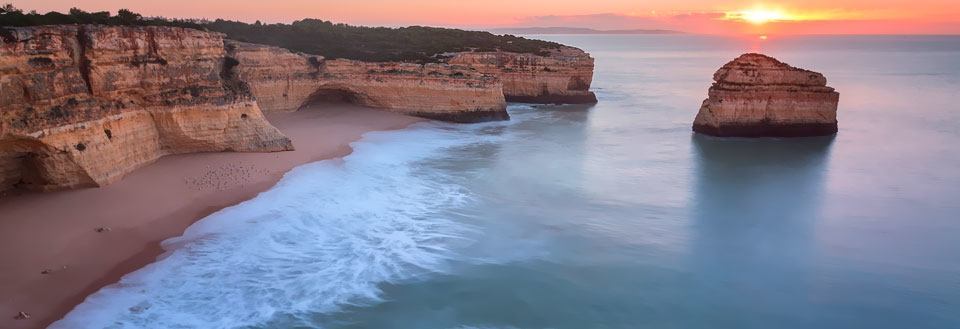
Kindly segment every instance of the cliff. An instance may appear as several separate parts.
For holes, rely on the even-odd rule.
[[[375,63],[340,59],[328,60],[320,56],[297,53],[278,47],[228,41],[227,50],[230,58],[235,60],[237,76],[247,83],[264,111],[292,111],[312,102],[337,99],[386,110],[428,118],[456,122],[472,122],[508,119],[504,101],[539,103],[596,103],[596,97],[589,89],[592,82],[594,59],[581,50],[569,47],[549,51],[549,56],[503,52],[469,52],[457,53],[445,63],[417,64],[389,62]]]
[[[388,111],[453,122],[471,122],[508,119],[506,100],[549,103],[574,103],[597,102],[590,88],[594,60],[581,50],[568,47],[550,50],[548,56],[503,52],[470,52],[456,54],[445,63],[418,64],[327,59],[275,47],[224,40],[224,34],[176,27],[124,27],[92,25],[66,25],[0,29],[0,192],[16,187],[43,190],[107,185],[137,168],[168,154],[222,151],[280,151],[292,149],[291,141],[264,119],[261,111],[292,111],[314,102],[345,101]]]
[[[257,104],[225,70],[222,34],[170,27],[109,27],[92,26],[48,26],[2,29],[0,52],[0,191],[15,187],[42,190],[104,185],[119,179],[124,175],[167,154],[214,151],[279,151],[292,149],[291,141],[265,120]]]
[[[700,133],[717,136],[759,137],[763,136],[782,137],[830,135],[837,132],[837,108],[840,94],[827,85],[827,80],[822,74],[790,66],[775,59],[761,54],[744,54],[720,68],[714,75],[714,82],[694,121],[693,130]]]
[[[582,50],[571,47],[562,47],[558,49],[549,49],[546,56],[525,53],[495,52],[467,52],[459,53],[447,61],[451,64],[471,66],[481,73],[498,76],[503,82],[503,92],[507,101],[535,103],[597,103],[596,95],[589,90],[592,82],[594,63],[594,59]]]
[[[469,67],[443,64],[375,63],[346,60],[328,60],[320,56],[303,54],[276,47],[229,41],[226,47],[231,62],[240,80],[246,83],[264,111],[292,111],[313,102],[334,101],[344,101],[394,112],[453,122],[471,122],[508,119],[501,83],[496,76],[479,73]]]

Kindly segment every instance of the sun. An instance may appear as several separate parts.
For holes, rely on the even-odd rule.
[[[758,9],[754,9],[750,10],[742,11],[743,19],[751,23],[756,24],[763,24],[772,21],[777,21],[786,19],[786,15],[781,11]]]
[[[770,22],[790,20],[790,16],[782,10],[757,8],[749,9],[726,13],[725,19],[745,21],[757,25],[761,25]]]

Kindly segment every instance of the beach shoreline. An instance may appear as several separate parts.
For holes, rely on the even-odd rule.
[[[0,328],[42,328],[61,318],[89,295],[105,286],[116,282],[124,275],[155,261],[164,252],[159,242],[179,235],[191,224],[219,210],[252,198],[275,185],[285,173],[296,166],[321,160],[339,158],[351,153],[350,143],[360,139],[367,132],[402,129],[423,119],[343,104],[328,104],[291,113],[269,113],[267,119],[294,141],[295,151],[271,153],[205,153],[170,155],[135,171],[117,183],[104,187],[46,193],[28,193],[0,198],[0,259]],[[19,311],[31,314],[29,319],[16,320]]]

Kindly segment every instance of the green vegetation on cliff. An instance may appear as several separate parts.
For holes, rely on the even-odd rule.
[[[175,26],[208,30],[225,33],[228,38],[240,41],[278,46],[296,51],[324,56],[328,58],[343,58],[367,61],[402,61],[425,62],[438,61],[438,55],[449,52],[467,51],[472,49],[483,51],[499,50],[522,53],[539,53],[546,49],[559,48],[559,43],[527,39],[510,35],[499,36],[486,32],[416,26],[398,28],[353,26],[315,19],[306,19],[287,24],[261,24],[258,20],[255,24],[217,19],[213,21],[158,18],[148,18],[124,9],[113,15],[108,12],[87,12],[74,8],[67,13],[51,12],[44,14],[33,12],[26,13],[9,5],[0,7],[0,27],[70,24],[93,24],[135,26]]]

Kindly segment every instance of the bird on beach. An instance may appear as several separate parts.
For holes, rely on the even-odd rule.
[[[243,186],[247,183],[269,175],[270,171],[256,166],[252,164],[234,163],[230,163],[215,168],[208,165],[205,172],[198,176],[190,178],[184,178],[184,182],[195,190],[201,191],[208,190],[221,191],[230,189],[239,186]]]

